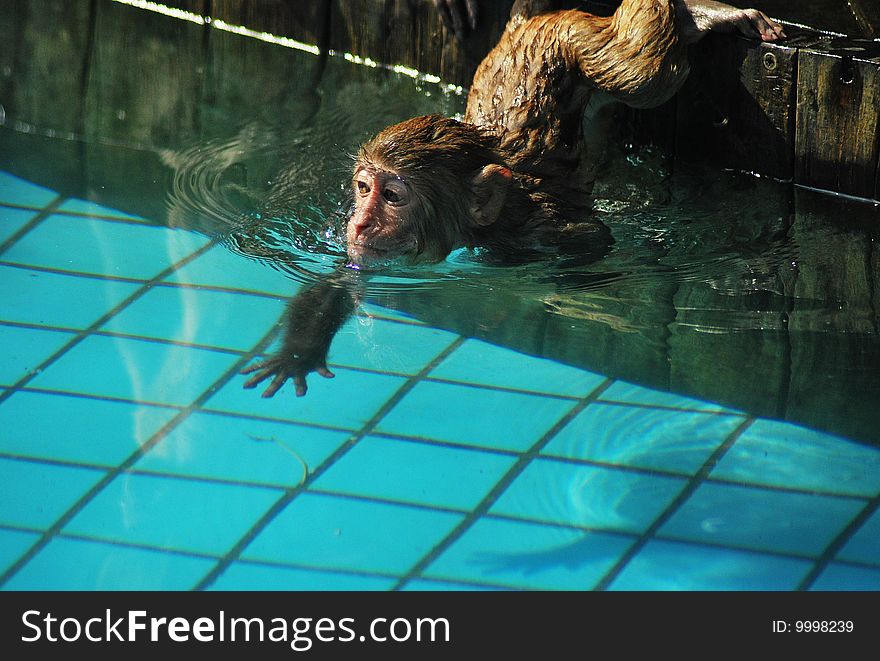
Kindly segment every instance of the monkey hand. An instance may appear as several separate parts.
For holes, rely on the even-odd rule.
[[[281,348],[273,356],[244,368],[241,373],[253,375],[244,383],[244,388],[252,389],[271,377],[271,381],[261,396],[268,398],[274,396],[288,379],[292,379],[297,397],[305,395],[307,391],[306,377],[313,371],[326,378],[333,378],[334,374],[327,368],[327,355],[335,334],[353,312],[358,282],[357,273],[342,269],[298,293],[288,303],[286,327]]]
[[[478,5],[477,0],[434,0],[434,3],[446,28],[452,31],[459,40],[463,40],[465,35],[466,25],[472,30],[476,29],[478,14]]]
[[[270,383],[261,396],[267,399],[275,395],[289,378],[293,380],[297,398],[305,395],[307,391],[306,377],[310,372],[315,372],[326,378],[331,378],[335,376],[326,366],[326,352],[311,352],[287,354],[282,352],[261,362],[255,363],[243,369],[241,374],[254,374],[243,386],[247,389],[254,388],[267,379],[273,377]]]

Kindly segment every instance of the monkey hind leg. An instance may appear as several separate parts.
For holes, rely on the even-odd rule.
[[[686,46],[680,38],[673,0],[625,0],[610,19],[599,19],[582,13],[574,20],[569,39],[581,72],[596,88],[633,107],[654,107],[669,99],[682,85],[689,71]]]

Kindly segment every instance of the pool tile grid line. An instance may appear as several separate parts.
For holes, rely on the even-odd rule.
[[[146,281],[142,278],[80,271],[35,264],[6,261],[0,258],[0,266],[25,270],[29,270],[60,275],[123,283],[139,284]],[[170,281],[158,280],[152,284],[158,288],[193,290],[204,290],[235,294],[252,296],[282,301],[287,300],[286,296],[255,290],[212,285],[181,283]],[[204,247],[210,249],[220,245],[219,242],[212,241]],[[199,256],[203,253],[199,251]],[[162,277],[167,277],[167,273]]]
[[[574,395],[550,392],[537,389],[527,389],[510,386],[487,383],[477,383],[430,375],[424,381],[460,386],[480,390],[489,390],[517,394],[534,395],[561,400],[576,402],[581,401],[581,397]],[[730,410],[707,410],[679,407],[650,403],[628,402],[602,399],[596,401],[605,406],[666,411],[678,413],[699,413],[707,416],[730,417],[744,418],[744,414]]]
[[[587,458],[552,456],[553,461],[572,465],[597,467],[617,472],[629,473],[651,477],[668,477],[690,479],[692,474],[682,470],[622,464]],[[179,411],[185,408],[181,405],[100,394],[71,392],[52,389],[25,386],[18,390],[25,392],[139,405]],[[852,499],[852,494],[843,494],[823,489],[767,484],[756,484],[740,480],[710,475],[704,482],[715,484],[746,487],[758,487],[765,491],[806,495],[820,495],[831,498]],[[243,413],[218,410],[204,410],[207,415],[267,422],[281,422],[291,426],[347,433],[354,433],[356,429],[346,426],[329,425],[321,422],[296,421],[249,413]],[[486,450],[482,447],[462,442],[438,439],[374,430],[371,436],[393,440],[453,449]],[[490,449],[492,453],[513,457],[523,456],[522,451],[498,447]],[[96,469],[97,465],[61,460],[39,459],[46,462]],[[346,368],[351,371],[402,376],[395,373],[356,368]],[[30,457],[0,451],[0,457],[15,459],[33,459]],[[230,355],[247,356],[247,352],[217,349]],[[238,483],[245,486],[258,486],[258,484],[244,481]],[[527,394],[544,397],[549,395],[525,392]],[[149,474],[165,474],[150,470]],[[131,472],[147,472],[138,469]],[[651,409],[649,405],[640,408]],[[577,399],[567,397],[559,399]]]
[[[103,329],[96,329],[91,335],[114,338],[135,340],[179,347],[200,349],[233,355],[243,355],[244,351],[222,346],[176,340]],[[4,326],[39,331],[45,330],[66,332],[75,334],[80,332],[80,329],[70,327],[41,325],[22,322],[9,321],[0,319],[0,327]],[[137,402],[148,404],[150,402]]]
[[[149,225],[160,227],[162,225],[148,219],[120,212],[114,215],[109,207],[104,207],[93,212],[65,208],[68,204],[78,201],[74,198],[60,196],[45,207],[19,204],[0,200],[0,210],[7,209],[29,212],[39,212],[44,211],[53,215],[59,215],[71,217],[120,223],[124,224]]]
[[[706,460],[703,465],[689,480],[679,493],[645,530],[631,547],[627,549],[607,573],[599,580],[593,589],[601,591],[607,590],[611,584],[629,563],[644,547],[651,539],[655,537],[657,532],[694,493],[701,484],[705,482],[713,468],[754,421],[754,417],[747,417],[715,450]]]
[[[115,478],[129,469],[148,451],[158,443],[192,412],[199,409],[215,392],[237,375],[254,354],[270,344],[277,333],[277,328],[273,326],[257,344],[249,355],[243,356],[235,362],[223,373],[197,398],[188,406],[182,409],[166,423],[148,440],[118,465],[106,471],[103,477],[61,515],[19,559],[0,576],[0,589],[60,532],[79,512],[109,485]]]
[[[606,379],[586,396],[579,399],[578,403],[564,415],[525,452],[520,455],[512,467],[500,478],[489,492],[472,511],[398,581],[392,590],[401,591],[410,581],[420,578],[425,569],[468,531],[475,523],[486,515],[491,507],[513,482],[539,454],[541,450],[555,435],[589,404],[597,400],[602,393],[613,383],[613,379]]]
[[[302,483],[292,487],[287,484],[174,473],[133,467],[126,470],[126,474],[166,478],[188,482],[215,484],[254,488],[293,489],[304,490]],[[310,487],[307,492],[348,500],[390,505],[402,505],[417,509],[466,515],[470,512],[470,508],[428,504],[380,496],[343,493],[329,489]],[[515,522],[527,522],[575,531],[608,534],[635,540],[640,537],[637,533],[599,525],[580,525],[575,523],[558,521],[551,522],[527,516],[497,512],[487,512],[483,518]],[[657,539],[681,542],[696,546],[756,552],[782,558],[807,560],[817,562],[816,555],[787,550],[758,549],[734,543],[705,540],[696,541],[662,534]],[[27,457],[0,452],[0,458],[66,467],[81,468],[106,471],[107,465],[74,461]],[[850,525],[850,535],[843,535],[824,552],[825,564],[833,560],[836,552],[874,511],[869,503]],[[329,459],[315,471],[325,472],[340,457]],[[848,565],[873,569],[874,565],[855,561],[847,561]],[[493,451],[493,453],[521,457],[524,453],[509,451]],[[577,465],[594,465],[588,462],[574,460],[566,463]],[[0,529],[9,527],[29,531],[29,528],[3,524]],[[161,551],[165,548],[141,544],[145,548]],[[624,471],[644,474],[650,472],[640,469]],[[293,426],[312,426],[299,423],[289,423]],[[409,439],[400,439],[416,443],[423,441]],[[814,492],[799,492],[803,495],[814,495]],[[816,572],[821,573],[824,563]],[[686,474],[678,478],[689,478]],[[69,532],[59,536],[70,536]],[[289,566],[300,566],[295,562]],[[705,482],[715,482],[711,478]],[[621,468],[614,466],[612,470]],[[283,562],[278,564],[288,566]]]
[[[502,391],[522,392],[524,394],[539,395],[570,401],[577,401],[576,397],[551,393],[539,393],[506,388],[502,386],[478,385],[450,380],[443,380],[444,383],[455,383],[463,387],[491,389]],[[766,488],[797,493],[821,492],[831,496],[841,495],[822,489],[806,489],[777,485],[762,485]],[[113,401],[121,401],[160,406],[170,406],[167,404],[140,400],[118,399],[111,396],[101,395],[96,395],[96,397]],[[687,476],[688,474],[672,470],[655,468],[656,474],[660,475]],[[713,482],[731,484],[748,483],[715,476],[708,479]],[[161,339],[136,336],[131,336],[149,342],[166,342],[190,347],[189,343],[179,343],[169,342]],[[350,369],[369,373],[388,374],[393,373],[367,368],[351,367]],[[27,391],[63,394],[55,390],[29,387],[20,388]],[[621,469],[620,466],[599,461],[592,460],[585,463],[600,466]],[[376,435],[405,440],[414,440],[405,436],[399,436],[386,432],[376,432]],[[46,327],[0,321],[0,325],[8,325],[46,329]],[[654,408],[654,404],[643,404],[627,403],[626,406],[636,408]],[[242,355],[241,350],[229,350],[218,348],[217,351],[222,351],[231,355]],[[97,331],[93,334],[115,336],[124,335],[106,331]],[[707,412],[703,415],[734,415],[726,412]],[[603,405],[611,406],[615,404],[600,400]],[[70,395],[89,396],[76,393],[62,393]],[[425,380],[430,381],[436,380],[429,375]],[[444,443],[435,439],[430,439],[431,442]],[[342,431],[352,431],[348,428],[340,429]],[[560,460],[570,460],[563,457],[559,457]],[[450,442],[450,447],[454,447],[454,442]],[[229,414],[241,416],[243,414]],[[580,462],[586,460],[574,460]],[[423,441],[427,439],[416,439]]]
[[[159,288],[217,292],[257,297],[284,302],[289,300],[289,296],[253,289],[206,284],[195,284],[162,280],[157,280],[152,286]],[[99,274],[59,268],[36,264],[29,264],[5,261],[0,257],[0,266],[11,268],[36,271],[74,277],[133,284],[142,284],[146,280],[139,278],[122,276],[110,274]],[[377,319],[382,321],[399,325],[425,328],[425,325],[417,320],[410,320],[389,314],[384,316],[381,312],[376,312],[374,305],[372,310],[368,312],[358,309],[353,316],[364,319]],[[204,248],[209,249],[217,247],[220,243],[211,242]],[[0,321],[0,323],[15,324],[19,322]],[[200,251],[199,256],[204,253]]]
[[[35,211],[36,215],[27,222],[4,241],[0,242],[0,257],[2,257],[3,253],[15,244],[20,239],[28,233],[45,219],[54,213],[59,205],[66,199],[62,196],[58,196],[46,206],[40,209],[26,209]],[[16,209],[21,207],[12,207]]]
[[[356,433],[313,470],[309,472],[301,483],[293,487],[288,487],[280,498],[253,525],[218,563],[216,567],[201,580],[194,590],[204,590],[210,587],[226,570],[234,562],[240,560],[240,556],[250,543],[298,496],[309,488],[313,482],[321,476],[362,439],[369,435],[387,413],[414,388],[417,383],[431,370],[464,342],[464,337],[458,337],[414,375],[409,377],[400,387]]]
[[[689,481],[683,490],[643,533],[635,544],[619,559],[617,563],[596,586],[596,590],[607,590],[626,567],[652,539],[684,542],[690,545],[732,550],[750,551],[783,558],[798,558],[810,561],[813,565],[794,590],[808,590],[832,561],[838,562],[834,557],[880,506],[880,494],[865,502],[865,498],[855,498],[846,494],[821,494],[843,499],[862,501],[866,504],[831,541],[827,543],[820,554],[799,553],[787,550],[756,549],[733,543],[686,539],[657,534],[661,527],[674,516],[702,484],[726,484],[751,489],[808,495],[819,495],[814,489],[796,489],[786,488],[768,489],[766,485],[755,485],[709,477],[711,471],[745,431],[755,422],[756,418],[748,417],[716,450],[703,466]],[[854,564],[873,569],[873,565]]]
[[[280,562],[269,559],[238,559],[235,564],[244,566],[277,570],[298,570],[306,572],[331,573],[346,576],[384,579],[392,583],[400,577],[396,574],[373,570],[363,570],[354,568],[336,567],[330,570],[323,566],[299,562]],[[219,559],[217,555],[198,551],[177,549],[147,543],[128,540],[116,540],[110,541],[82,533],[62,532],[57,535],[55,539],[85,542],[116,546],[126,549],[166,554],[178,558],[185,558],[215,562]],[[14,525],[1,524],[0,532],[24,533],[39,536],[42,530]],[[477,580],[462,578],[456,578],[455,583],[465,587],[485,589],[489,587],[493,589],[506,589],[499,586],[490,586]],[[427,583],[446,584],[450,582],[437,579],[424,579]]]
[[[58,268],[44,265],[6,261],[0,258],[0,266],[25,270],[29,270],[60,275],[123,283],[139,284],[146,281],[141,278],[97,273]],[[280,301],[286,301],[290,297],[260,290],[205,284],[195,284],[162,280],[157,280],[152,286],[159,288],[202,291],[203,290],[225,293],[251,296]],[[382,319],[403,324],[420,325],[391,317]],[[220,245],[219,241],[212,241],[204,247],[209,250]],[[170,273],[166,273],[161,277],[167,277]],[[202,256],[201,250],[198,256]],[[176,268],[171,273],[176,272]]]
[[[1,404],[64,355],[110,320],[118,313],[146,294],[157,281],[172,273],[178,268],[192,261],[215,245],[215,241],[213,240],[171,265],[149,280],[142,281],[142,286],[133,292],[87,327],[78,331],[74,337],[27,374],[22,377],[4,392],[0,394],[0,404]]]
[[[799,590],[810,590],[836,556],[853,536],[872,515],[880,509],[880,493],[866,504],[862,510],[838,535],[826,548],[819,558],[815,561],[814,565],[797,588]]]
[[[216,560],[217,556],[208,552],[194,550],[174,548],[129,540],[115,540],[109,541],[104,538],[77,532],[58,532],[54,538],[59,538],[100,543],[127,548],[161,552],[176,556]],[[0,529],[30,532],[41,534],[40,530],[4,525]]]

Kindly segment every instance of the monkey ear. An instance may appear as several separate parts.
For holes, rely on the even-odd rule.
[[[503,209],[507,194],[513,178],[511,170],[503,165],[492,164],[484,167],[472,180],[471,187],[474,193],[474,198],[472,210],[472,216],[476,225],[487,226],[495,222]]]

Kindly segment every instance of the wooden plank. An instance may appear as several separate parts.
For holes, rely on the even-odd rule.
[[[199,104],[195,102],[200,96],[205,60],[205,28],[189,22],[177,20],[118,4],[100,2],[98,7],[93,50],[86,93],[87,136],[100,141],[166,146],[197,135],[199,128]]]
[[[676,156],[686,160],[709,159],[726,168],[753,172],[785,180],[792,179],[795,129],[795,83],[798,55],[796,49],[725,35],[711,35],[692,48],[692,74],[679,95],[678,108]]]
[[[445,81],[468,86],[479,63],[498,38],[506,22],[513,0],[481,4],[479,26],[462,41],[453,38],[442,23],[432,0],[312,0],[308,2],[287,2],[283,0],[264,0],[260,2],[240,2],[236,0],[167,0],[167,5],[220,19],[232,24],[291,38],[344,53],[349,53],[385,64],[405,66],[426,73],[438,75]]]
[[[244,26],[254,30],[297,39],[311,45],[322,45],[326,39],[331,4],[331,0],[315,0],[291,2],[284,0],[262,0],[258,2],[242,2],[238,0],[196,0],[195,5],[202,1],[206,6],[203,11],[215,19],[219,19],[236,26]]]
[[[3,104],[7,118],[11,120],[17,119],[43,129],[78,133],[82,132],[84,74],[90,55],[90,43],[92,18],[89,3],[81,2],[72,3],[55,0],[14,0],[0,10],[2,16],[2,34],[8,35],[0,49],[0,100]]]
[[[509,14],[511,0],[482,4],[479,27],[462,42],[448,34],[431,0],[333,0],[330,43],[333,48],[368,57],[386,64],[402,64],[422,72],[438,74],[445,81],[468,85],[478,64],[499,37]]]
[[[877,171],[880,154],[880,64],[806,50],[799,54],[795,162],[795,181],[806,186],[867,198],[877,196]]]

